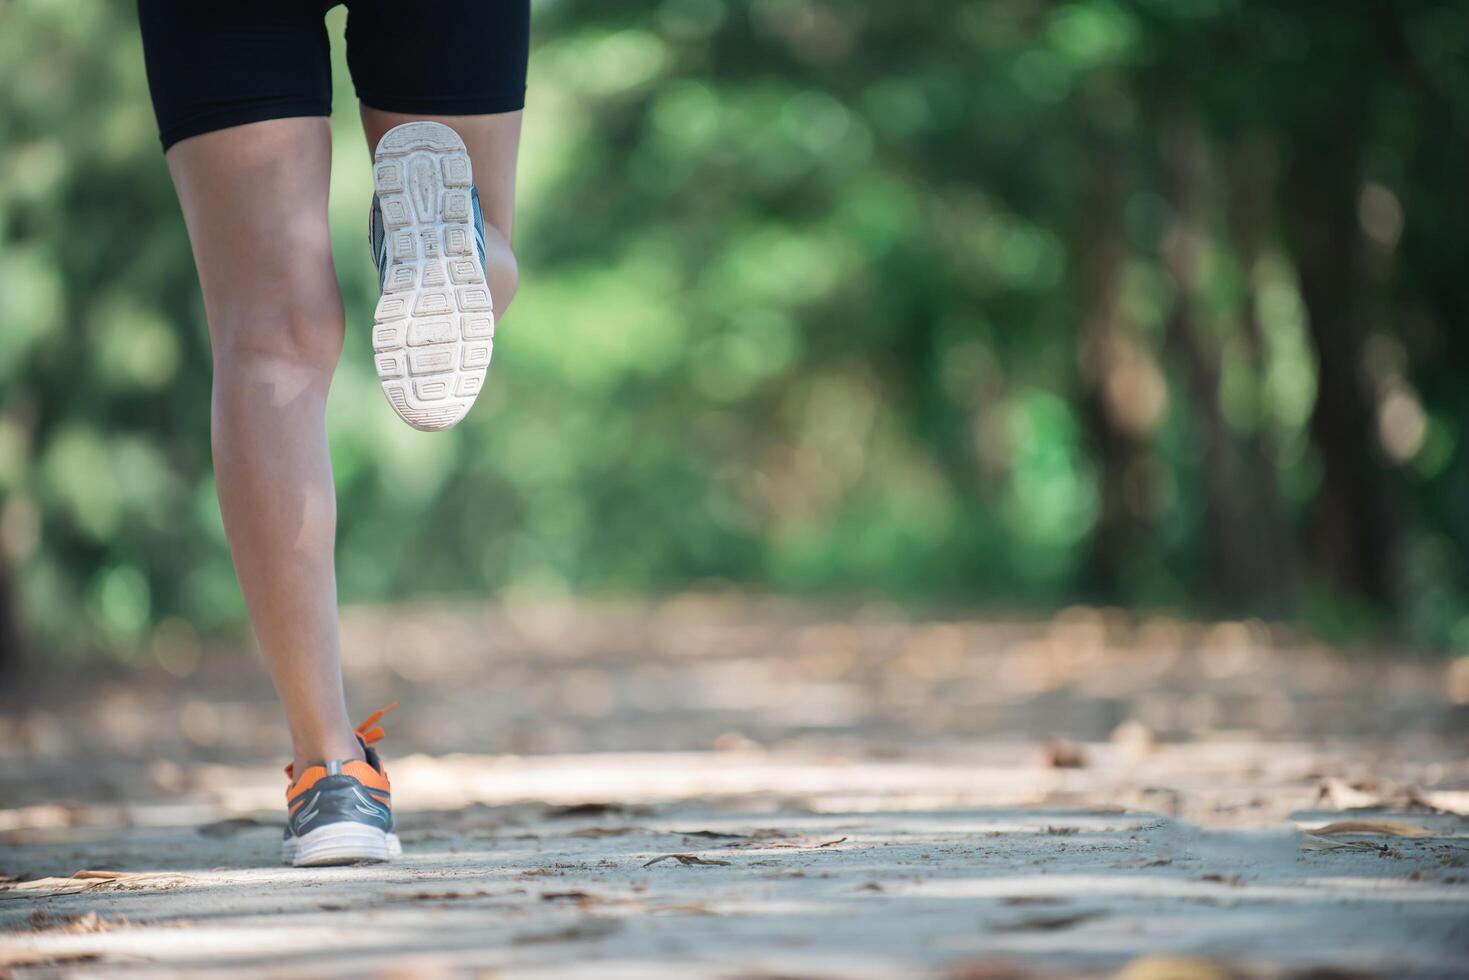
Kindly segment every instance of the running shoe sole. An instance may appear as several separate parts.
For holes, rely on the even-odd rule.
[[[373,173],[386,239],[388,269],[376,311],[372,338],[376,371],[388,401],[405,423],[427,432],[449,428],[464,417],[482,388],[492,354],[494,326],[491,297],[475,243],[471,163],[463,141],[449,126],[422,120],[397,126],[384,135],[375,150]]]
[[[285,839],[282,846],[283,862],[297,867],[342,865],[369,862],[384,862],[402,855],[401,844],[396,834],[358,823],[342,822],[322,826],[303,835]]]

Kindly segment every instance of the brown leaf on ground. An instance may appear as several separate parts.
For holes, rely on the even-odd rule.
[[[710,859],[705,859],[692,854],[665,854],[647,861],[642,867],[646,868],[668,860],[675,860],[683,866],[704,865],[722,865],[727,866],[732,863],[724,860]]]
[[[94,883],[67,877],[59,877],[51,876],[8,884],[0,887],[0,898],[18,898],[39,897],[79,893],[94,887]]]
[[[221,838],[232,836],[248,829],[265,826],[262,822],[252,817],[235,817],[220,820],[200,826],[196,831],[200,834],[207,837]]]
[[[392,901],[426,902],[435,901],[448,901],[484,897],[490,896],[490,892],[482,890],[474,891],[454,891],[432,892],[428,891],[408,893],[389,893],[384,896]]]
[[[815,849],[827,848],[844,842],[849,839],[844,836],[844,837],[828,841],[815,845]]]
[[[1367,834],[1397,837],[1428,837],[1435,836],[1431,830],[1420,826],[1390,821],[1353,821],[1334,822],[1317,828],[1305,828],[1304,832],[1311,835],[1324,837],[1339,834]]]
[[[720,832],[708,830],[690,831],[672,831],[674,834],[688,838],[731,841],[725,847],[743,847],[758,846],[764,842],[791,837],[792,835],[788,832],[772,828],[760,828],[747,833]],[[772,844],[766,846],[798,846],[796,845]]]
[[[1067,740],[1054,740],[1043,746],[1038,755],[1040,765],[1050,768],[1083,768],[1088,764],[1082,746]]]
[[[604,938],[621,929],[621,923],[615,919],[587,918],[561,929],[547,931],[523,933],[513,937],[511,943],[518,945],[578,941]]]
[[[582,890],[567,890],[569,891],[543,892],[540,897],[544,901],[572,901],[580,905],[600,904],[603,900],[601,897]]]
[[[1324,778],[1317,792],[1317,802],[1327,804],[1336,809],[1357,809],[1392,806],[1395,794],[1391,790],[1374,781],[1363,781],[1351,782],[1335,777]]]
[[[1225,884],[1235,887],[1241,887],[1244,883],[1241,875],[1227,875],[1211,873],[1200,876],[1199,881],[1211,882]]]
[[[1354,850],[1384,853],[1388,850],[1386,845],[1359,840],[1334,840],[1309,834],[1305,834],[1301,845],[1303,850],[1314,851]]]
[[[1113,863],[1109,867],[1130,869],[1137,868],[1142,869],[1166,866],[1173,864],[1174,858],[1158,858],[1154,859],[1142,858],[1136,858]]]
[[[1469,816],[1469,792],[1452,790],[1427,791],[1415,786],[1388,786],[1373,780],[1351,782],[1335,777],[1323,778],[1316,801],[1338,810],[1376,809],[1381,810],[1423,810]]]
[[[0,948],[0,967],[14,967],[21,966],[34,967],[67,965],[98,961],[101,955],[93,952],[62,952],[20,949]]]
[[[998,924],[992,927],[996,931],[1055,931],[1072,927],[1096,919],[1105,917],[1107,913],[1101,911],[1091,910],[1063,914],[1034,916],[1007,923]]]
[[[180,887],[194,881],[190,876],[176,873],[82,870],[69,877],[48,877],[0,886],[0,898],[29,898],[107,890],[125,890]]]
[[[95,911],[89,911],[81,915],[61,915],[45,910],[38,910],[27,917],[26,922],[31,929],[38,932],[57,932],[71,934],[89,934],[109,931],[128,925],[127,920],[119,916],[112,919],[104,919]]]
[[[586,802],[584,803],[552,807],[546,813],[547,818],[572,818],[596,816],[645,814],[649,809],[645,807],[636,807],[614,802]]]
[[[1057,896],[1022,895],[1018,896],[1009,896],[1001,899],[1001,904],[1008,906],[1064,904],[1065,899]]]
[[[1418,793],[1417,798],[1426,806],[1439,811],[1469,817],[1469,790],[1437,790]]]
[[[566,836],[578,838],[601,838],[626,835],[641,829],[632,827],[599,827],[582,828],[571,832]]]

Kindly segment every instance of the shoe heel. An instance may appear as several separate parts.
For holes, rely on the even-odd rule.
[[[291,863],[296,867],[337,865],[363,862],[380,862],[389,860],[392,855],[387,834],[378,828],[350,822],[341,822],[320,827],[298,838],[294,858]]]

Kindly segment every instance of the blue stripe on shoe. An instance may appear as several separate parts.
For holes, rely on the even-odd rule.
[[[369,243],[372,256],[378,270],[380,291],[384,288],[388,266],[386,233],[382,217],[381,204],[378,195],[374,193],[370,210],[369,227]]]
[[[471,198],[475,231],[475,238],[477,251],[483,271],[488,276],[486,247],[485,240],[484,221],[477,186],[471,186]]]

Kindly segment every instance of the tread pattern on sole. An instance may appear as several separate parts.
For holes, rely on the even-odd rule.
[[[424,121],[400,125],[382,136],[375,153],[373,175],[387,237],[388,267],[383,293],[376,307],[372,338],[376,371],[389,402],[406,423],[422,431],[447,429],[462,419],[481,390],[493,351],[493,306],[483,269],[474,250],[472,170],[467,150],[456,132],[442,124]]]

